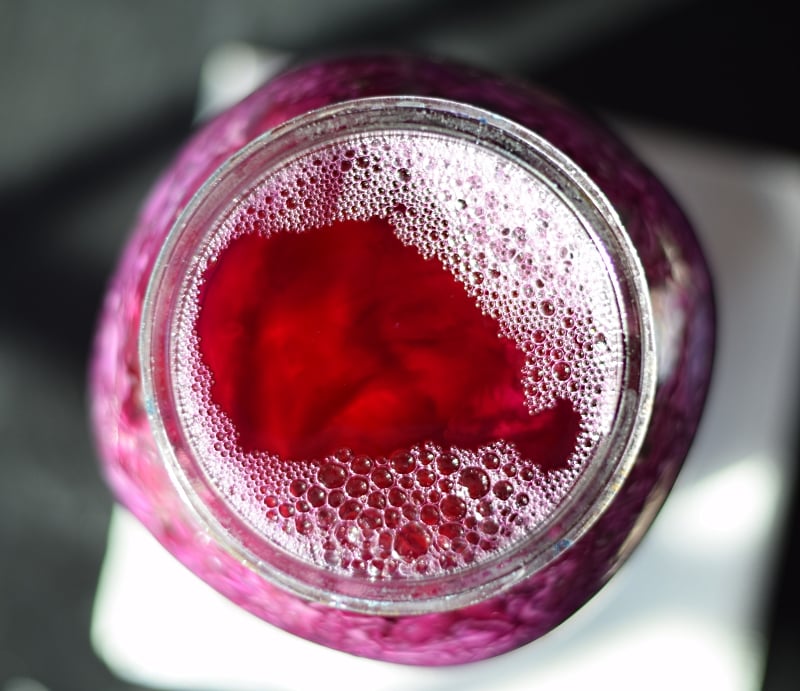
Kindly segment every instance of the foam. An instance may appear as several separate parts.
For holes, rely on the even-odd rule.
[[[184,285],[175,358],[179,413],[204,474],[234,512],[265,538],[294,555],[335,572],[381,578],[439,574],[481,562],[540,527],[565,498],[611,425],[619,396],[623,342],[613,280],[609,277],[602,251],[555,192],[529,172],[471,142],[427,134],[390,132],[352,137],[307,153],[286,163],[242,198],[208,239]],[[296,233],[325,227],[338,220],[367,220],[376,217],[390,221],[402,243],[413,246],[426,258],[436,257],[461,284],[482,311],[496,320],[499,335],[512,339],[527,358],[520,376],[530,414],[546,410],[560,401],[569,401],[581,418],[581,430],[566,468],[547,472],[502,440],[471,451],[421,443],[382,459],[357,456],[345,448],[329,458],[287,462],[267,452],[244,452],[237,446],[234,425],[212,401],[210,373],[200,358],[195,327],[203,275],[233,239],[244,233]]]

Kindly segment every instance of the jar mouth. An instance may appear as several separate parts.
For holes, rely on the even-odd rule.
[[[531,131],[488,111],[443,99],[393,96],[359,99],[329,106],[295,118],[255,139],[227,161],[206,181],[174,224],[153,269],[143,307],[140,340],[143,393],[153,434],[172,480],[206,536],[264,579],[305,599],[356,612],[402,615],[454,609],[490,598],[546,566],[584,534],[609,505],[635,461],[647,427],[655,389],[655,346],[649,294],[640,261],[613,206],[582,170],[560,151]],[[555,209],[565,230],[580,236],[578,241],[591,250],[594,272],[606,275],[608,299],[604,303],[616,349],[608,345],[613,394],[605,398],[607,421],[600,434],[583,434],[590,454],[572,475],[564,471],[570,485],[544,515],[519,530],[506,546],[488,550],[473,564],[460,564],[456,570],[398,576],[352,573],[297,553],[267,535],[263,527],[233,494],[206,451],[214,446],[200,442],[208,426],[195,396],[197,368],[186,364],[196,351],[197,337],[180,338],[194,323],[199,289],[209,265],[216,262],[227,243],[242,234],[231,220],[261,186],[317,152],[372,137],[391,143],[392,137],[423,142],[420,151],[443,141],[502,165],[481,167],[482,175],[496,175],[500,167],[527,180],[538,196],[534,205]],[[475,225],[475,216],[470,222],[449,224],[451,234]]]

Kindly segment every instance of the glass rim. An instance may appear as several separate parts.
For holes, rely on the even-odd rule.
[[[656,384],[655,336],[648,287],[638,255],[613,206],[586,173],[561,151],[532,131],[508,119],[474,106],[435,97],[382,96],[351,100],[317,109],[292,119],[254,139],[223,163],[203,184],[174,223],[154,265],[143,304],[139,338],[143,394],[151,430],[174,486],[206,536],[262,578],[304,599],[355,612],[390,615],[415,614],[453,609],[478,602],[500,593],[546,566],[583,536],[613,500],[635,462],[648,425]],[[515,163],[551,188],[605,251],[604,261],[615,291],[626,358],[623,368],[613,426],[556,510],[533,535],[517,540],[475,565],[433,577],[382,579],[340,575],[289,554],[263,537],[234,512],[193,459],[191,445],[174,397],[172,331],[179,298],[169,278],[186,274],[196,256],[191,250],[213,233],[220,220],[245,194],[290,157],[302,155],[304,148],[368,132],[397,130],[418,131],[469,140]]]

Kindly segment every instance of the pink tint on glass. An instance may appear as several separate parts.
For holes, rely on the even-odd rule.
[[[598,124],[536,89],[460,66],[413,58],[382,57],[338,60],[301,67],[277,78],[199,131],[153,190],[112,282],[99,323],[91,379],[94,424],[106,475],[117,496],[178,559],[229,598],[268,621],[305,638],[355,654],[403,663],[440,665],[466,662],[500,654],[545,634],[587,601],[619,567],[653,518],[686,455],[698,421],[707,388],[713,345],[713,306],[707,269],[688,222],[663,188],[623,145]],[[432,96],[483,108],[531,129],[577,163],[615,208],[639,256],[652,303],[658,355],[656,387],[648,429],[635,463],[603,513],[574,544],[557,542],[553,559],[525,579],[483,601],[428,613],[394,615],[343,610],[302,598],[269,581],[212,539],[173,485],[153,435],[143,397],[138,338],[144,295],[158,253],[174,223],[193,195],[221,163],[264,132],[316,108],[360,98],[393,95]],[[263,513],[291,523],[300,539],[311,540],[318,530],[348,541],[351,532],[336,532],[339,524],[356,526],[375,546],[370,558],[381,578],[393,578],[392,558],[412,565],[431,552],[441,556],[440,568],[467,563],[465,554],[495,554],[498,533],[511,514],[495,517],[491,507],[516,506],[522,513],[533,504],[522,483],[563,469],[585,424],[571,402],[561,398],[532,416],[519,378],[525,358],[512,340],[498,337],[495,321],[480,311],[453,274],[398,240],[387,220],[364,220],[323,228],[315,226],[300,234],[242,235],[225,245],[204,277],[196,325],[201,359],[212,373],[211,398],[234,427],[241,459],[265,451],[276,452],[286,466],[301,459],[317,470],[286,479],[286,497],[274,497],[267,478],[254,471],[255,494],[263,484]],[[523,462],[510,463],[485,447],[498,439],[517,445]],[[341,323],[363,321],[367,328],[356,344],[342,342]],[[556,357],[552,376],[567,386],[574,376],[573,364]],[[284,362],[301,353],[299,369],[261,367],[263,360]],[[326,300],[310,312],[304,290],[320,295],[323,274]],[[411,347],[418,330],[437,335],[424,349]],[[464,464],[458,448],[481,450],[480,462]],[[376,373],[361,388],[353,360]],[[299,253],[315,257],[300,274],[290,271]],[[331,563],[334,572],[359,573],[350,551],[345,567]],[[322,329],[318,345],[296,337],[311,328]],[[275,405],[278,390],[298,393],[284,405]],[[285,294],[273,302],[275,283],[260,283],[268,273]],[[456,330],[469,346],[460,349],[448,340]],[[236,310],[239,333],[224,328]],[[387,320],[386,305],[408,320]],[[553,306],[545,301],[536,307],[545,318]],[[530,333],[530,347],[550,334]],[[244,390],[260,392],[252,400],[241,397]],[[265,322],[281,332],[264,333]]]

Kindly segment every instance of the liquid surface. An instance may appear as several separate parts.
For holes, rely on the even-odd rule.
[[[356,455],[387,456],[425,440],[439,447],[455,446],[473,451],[504,439],[548,471],[565,467],[578,435],[579,417],[568,402],[534,416],[526,407],[521,375],[526,359],[512,339],[499,337],[497,322],[480,311],[475,301],[436,258],[424,259],[414,247],[401,244],[389,222],[373,219],[369,221],[338,221],[328,228],[272,235],[246,234],[232,241],[205,277],[197,323],[200,355],[212,374],[211,397],[236,428],[239,446],[246,452],[272,451],[283,459],[322,459],[346,448]]]
[[[326,569],[376,578],[439,574],[480,562],[540,527],[564,499],[611,423],[617,399],[621,340],[613,287],[591,238],[554,193],[516,166],[468,143],[426,136],[387,134],[334,145],[286,165],[240,203],[208,244],[197,271],[187,285],[178,350],[178,374],[184,377],[183,419],[209,479],[243,520],[279,547]]]

